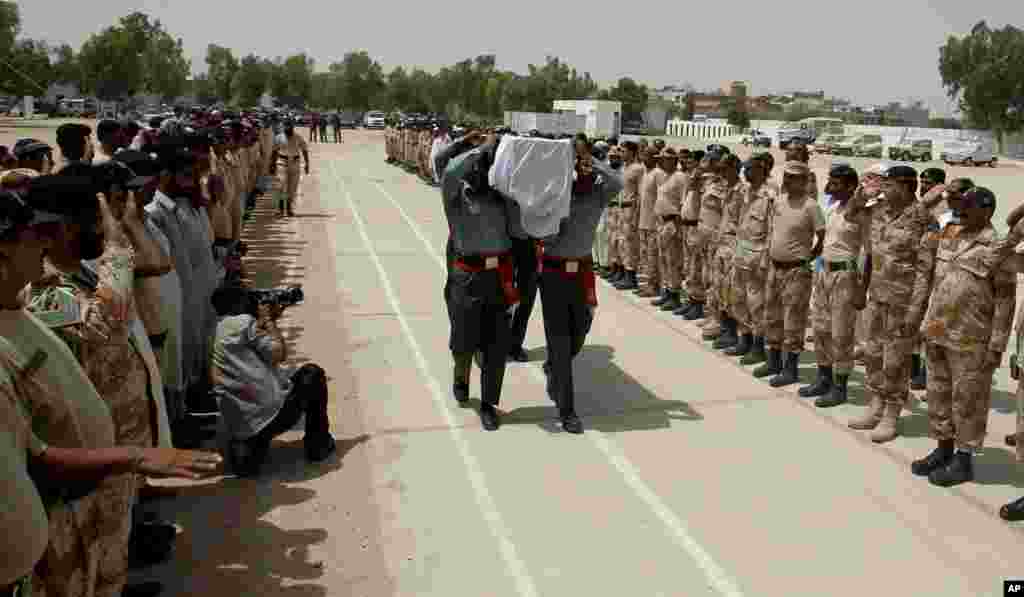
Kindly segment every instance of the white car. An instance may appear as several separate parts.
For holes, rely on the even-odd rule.
[[[381,111],[371,111],[366,113],[364,120],[364,127],[368,129],[382,129],[386,127],[385,118],[385,113]]]
[[[978,141],[955,141],[946,143],[940,155],[940,159],[948,165],[959,164],[970,166],[987,164],[991,167],[996,167],[998,160],[994,150],[994,144],[990,142]]]

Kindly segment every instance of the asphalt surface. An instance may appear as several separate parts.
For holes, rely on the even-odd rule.
[[[844,425],[865,406],[859,370],[851,382],[852,404],[825,411],[796,396],[796,387],[776,391],[700,341],[698,328],[599,282],[597,317],[585,348],[575,364],[578,408],[587,430],[581,437],[562,433],[544,389],[541,305],[536,306],[527,339],[531,363],[509,365],[501,404],[505,423],[498,432],[484,432],[477,416],[479,371],[473,373],[471,409],[460,409],[450,395],[451,365],[442,293],[446,228],[437,190],[384,160],[383,133],[353,131],[341,145],[312,145],[313,172],[303,180],[297,217],[278,221],[266,200],[246,234],[259,285],[303,282],[308,300],[287,312],[283,325],[296,361],[315,360],[331,374],[331,411],[339,456],[319,466],[302,463],[301,431],[292,431],[275,444],[264,476],[254,481],[220,477],[200,483],[167,482],[179,495],[157,503],[159,514],[181,525],[174,560],[136,575],[163,580],[170,595],[401,596],[729,596],[1002,595],[1002,580],[1021,577],[1022,526],[1005,524],[994,514],[1000,505],[1024,493],[1024,475],[1001,438],[1014,429],[1015,403],[1005,368],[998,374],[986,450],[977,460],[977,482],[944,490],[910,474],[909,461],[930,452],[925,404],[917,402],[903,420],[905,436],[881,447]],[[813,355],[805,353],[801,373],[806,382],[814,377]]]

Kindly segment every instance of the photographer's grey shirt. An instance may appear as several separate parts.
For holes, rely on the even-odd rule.
[[[256,327],[256,319],[249,314],[222,317],[218,323],[211,356],[211,366],[215,381],[214,390],[225,425],[232,439],[247,439],[257,434],[272,421],[281,409],[290,390],[290,383],[284,371],[272,364],[272,337]]]
[[[623,188],[622,178],[614,173],[611,169],[595,161],[593,165],[594,174],[597,178],[593,190],[589,193],[572,196],[569,217],[561,221],[559,235],[545,240],[545,255],[562,258],[580,258],[591,255],[598,223],[604,211],[610,202]]]

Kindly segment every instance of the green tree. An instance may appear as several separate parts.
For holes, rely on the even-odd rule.
[[[232,50],[215,44],[208,44],[205,60],[207,67],[207,76],[214,96],[226,103],[230,103],[232,96],[232,88],[235,77],[240,67],[240,63],[234,55]]]
[[[985,21],[979,21],[966,36],[949,36],[946,42],[939,50],[939,73],[949,98],[958,100],[960,108],[973,128],[992,129],[1001,147],[1004,133],[1020,131],[1024,124],[1024,31],[1009,25],[999,29],[991,29]]]
[[[73,48],[67,44],[63,44],[51,49],[50,57],[53,68],[54,81],[62,83],[80,84],[82,78],[78,60]]]
[[[192,81],[192,92],[195,96],[198,103],[204,105],[208,105],[215,104],[219,98],[212,83],[207,74],[201,74],[194,77]]]
[[[20,12],[17,3],[9,1],[0,1],[0,58],[6,58],[12,50],[20,30]]]
[[[49,56],[50,52],[46,42],[27,39],[17,41],[6,56],[6,70],[11,74],[0,77],[0,92],[11,95],[20,96],[30,95],[37,96],[45,94],[47,88],[53,81],[54,75]]]
[[[231,89],[231,95],[241,106],[250,107],[258,104],[262,96],[269,86],[269,74],[266,62],[254,54],[250,53],[241,60],[238,70],[233,79]]]
[[[304,53],[289,56],[281,62],[276,70],[274,82],[276,95],[278,99],[287,105],[298,108],[308,104],[312,98],[312,81],[314,65],[314,60]]]
[[[341,86],[341,96],[342,104],[348,109],[365,111],[373,108],[372,102],[379,97],[381,92],[386,90],[386,84],[381,66],[369,56],[365,50],[346,53],[342,61],[330,65],[329,70],[339,75]]]
[[[614,87],[601,91],[598,98],[622,102],[622,113],[623,119],[639,119],[647,107],[649,96],[648,90],[646,86],[637,83],[631,78],[625,77],[619,79]]]

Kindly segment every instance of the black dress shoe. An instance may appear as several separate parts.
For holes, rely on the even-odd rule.
[[[561,414],[561,420],[564,432],[574,434],[583,434],[583,424],[579,417],[575,413]]]
[[[937,470],[931,472],[928,477],[931,484],[942,487],[950,487],[974,480],[973,469],[973,462],[972,455],[968,453],[956,451],[946,466]]]
[[[464,407],[468,405],[469,401],[469,384],[455,383],[453,386],[453,394],[455,399],[459,405]]]
[[[163,588],[161,583],[153,581],[138,583],[126,585],[122,590],[121,597],[155,597],[162,592]]]
[[[1014,448],[1017,444],[1017,433],[1006,435],[1004,439],[1006,445]]]
[[[481,406],[480,413],[481,421],[484,429],[488,431],[494,431],[498,429],[500,425],[500,418],[496,408],[492,405],[486,403]]]
[[[1001,518],[1008,521],[1017,521],[1024,520],[1024,497],[1022,497],[1001,507],[999,513]]]
[[[528,362],[529,358],[527,354],[524,349],[520,347],[520,348],[511,350],[509,353],[509,358],[515,361],[522,363]]]

